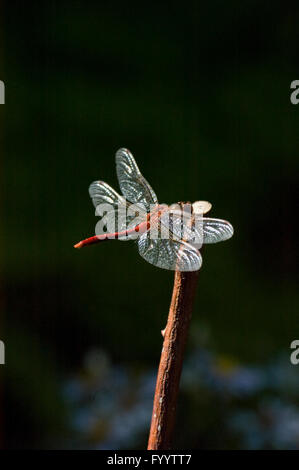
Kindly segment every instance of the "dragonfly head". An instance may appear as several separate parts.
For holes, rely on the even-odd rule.
[[[201,215],[205,214],[211,210],[212,206],[211,202],[205,201],[197,201],[193,203],[189,202],[191,201],[187,201],[185,202],[179,202],[171,206],[172,207],[176,206],[180,211],[186,212],[190,214],[196,214]]]

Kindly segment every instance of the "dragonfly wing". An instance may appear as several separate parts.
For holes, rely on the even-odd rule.
[[[147,210],[149,210],[151,204],[157,204],[158,201],[156,195],[151,187],[141,173],[130,151],[124,148],[120,148],[116,153],[116,168],[119,184],[122,192],[126,199],[132,203],[142,205]]]
[[[109,204],[113,206],[117,206],[121,204],[126,204],[125,198],[117,193],[117,192],[106,183],[102,181],[94,181],[89,187],[89,193],[93,203],[96,208],[100,204]]]
[[[102,235],[106,233],[124,232],[124,231],[137,225],[145,219],[147,213],[139,213],[138,215],[133,211],[128,210],[127,206],[127,202],[124,197],[120,195],[106,183],[102,181],[94,181],[89,188],[89,193],[93,203],[96,208],[96,215],[101,217],[96,226],[96,235]],[[132,239],[132,236],[119,236],[118,240],[125,240]]]
[[[203,217],[205,218],[201,218],[201,222],[198,222],[202,224],[203,243],[207,244],[216,243],[227,240],[233,236],[234,230],[231,224],[225,220],[212,218],[207,218]]]
[[[184,241],[190,243],[198,248],[202,245],[203,236],[202,235],[202,225],[195,225],[195,219],[189,212],[181,211],[173,211],[166,211],[161,215],[160,222],[164,233],[168,228],[170,235],[170,237],[177,241]]]
[[[204,244],[208,244],[217,243],[221,241],[224,241],[232,237],[234,232],[232,225],[227,221],[220,219],[203,217],[200,215],[195,214],[191,215],[182,211],[166,212],[161,217],[161,225],[165,227],[169,226],[169,231],[173,234],[173,238],[177,240],[183,240],[199,248]]]
[[[139,237],[138,242],[138,247],[140,255],[151,264],[163,269],[183,271],[196,271],[200,269],[202,262],[201,256],[198,250],[190,244],[170,239],[150,239],[150,230]]]

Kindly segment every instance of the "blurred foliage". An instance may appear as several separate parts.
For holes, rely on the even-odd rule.
[[[226,218],[235,226],[235,236],[230,242],[206,248],[192,323],[193,330],[209,328],[212,352],[257,365],[270,360],[281,350],[288,354],[289,345],[298,333],[298,278],[294,249],[297,218],[293,216],[297,197],[299,107],[290,105],[290,83],[299,76],[297,56],[298,28],[292,3],[251,1],[166,3],[151,5],[140,2],[109,2],[58,1],[22,3],[12,0],[4,4],[4,59],[1,79],[6,83],[6,104],[1,109],[1,120],[4,124],[2,195],[2,269],[5,323],[0,335],[7,346],[7,364],[4,370],[6,406],[6,447],[74,446],[68,413],[69,409],[61,390],[69,375],[78,371],[87,352],[95,347],[107,351],[112,362],[125,371],[134,368],[144,374],[158,365],[161,343],[160,329],[165,325],[174,274],[146,264],[132,243],[113,243],[76,252],[72,244],[93,233],[96,219],[86,188],[99,177],[117,188],[113,153],[121,146],[128,146],[162,202],[205,199],[213,203],[212,216]],[[188,448],[191,441],[203,447],[205,442],[195,439],[220,412],[208,396],[206,405],[212,414],[185,424],[189,429],[180,445]],[[201,413],[201,407],[184,397],[181,404],[183,410],[193,409],[188,419]],[[209,447],[216,447],[230,438],[222,428],[223,439],[217,440],[213,431],[208,437]],[[137,438],[130,443],[133,448],[141,445]]]
[[[215,355],[205,348],[199,347],[198,342],[192,353],[187,356],[183,370],[177,427],[181,431],[175,434],[174,448],[183,448],[188,442],[188,448],[221,449],[239,448],[248,449],[299,449],[299,408],[297,404],[299,385],[299,377],[295,367],[290,364],[286,355],[277,356],[269,363],[258,366],[244,366],[229,357]],[[114,366],[104,351],[91,349],[86,356],[83,366],[78,374],[66,382],[64,389],[65,400],[70,407],[72,417],[70,421],[73,432],[73,437],[69,445],[76,448],[116,449],[145,448],[152,406],[156,375],[154,370],[141,371],[135,368]]]

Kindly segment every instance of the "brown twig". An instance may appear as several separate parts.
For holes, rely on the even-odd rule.
[[[157,378],[148,446],[148,450],[169,449],[171,444],[171,438],[174,426],[177,399],[185,346],[192,312],[192,308],[195,294],[199,271],[191,272],[181,272],[176,270],[172,297],[166,329],[161,332],[164,339]]]

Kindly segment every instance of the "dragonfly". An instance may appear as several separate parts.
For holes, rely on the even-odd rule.
[[[147,262],[160,268],[186,272],[199,270],[202,264],[202,258],[199,250],[203,244],[210,244],[226,240],[232,237],[234,232],[232,225],[224,220],[203,216],[213,207],[208,201],[182,202],[169,206],[165,204],[159,204],[155,193],[150,185],[141,173],[131,152],[125,148],[121,148],[116,153],[116,168],[117,176],[122,195],[118,194],[113,188],[103,181],[94,181],[89,188],[89,193],[96,210],[96,215],[100,215],[99,208],[109,206],[106,216],[106,222],[117,221],[117,230],[109,233],[104,231],[77,243],[74,247],[79,248],[113,239],[124,240],[133,240],[137,243],[139,253]],[[128,209],[132,203],[137,210],[138,216],[136,221],[136,210],[133,215]],[[127,213],[125,217],[120,216]]]

